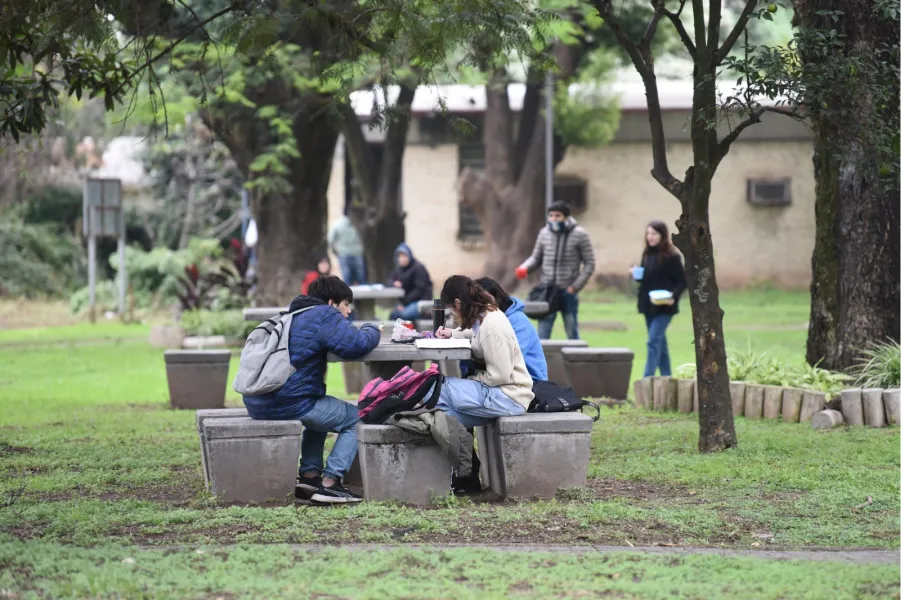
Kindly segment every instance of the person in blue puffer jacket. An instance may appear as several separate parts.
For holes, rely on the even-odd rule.
[[[476,281],[495,298],[499,307],[506,315],[512,326],[524,358],[527,370],[534,381],[548,381],[548,367],[537,331],[524,312],[525,304],[517,298],[509,296],[497,282],[490,278],[484,277]]]
[[[288,347],[291,364],[296,370],[279,390],[260,396],[244,396],[243,400],[251,418],[261,420],[300,420],[304,425],[298,481],[295,495],[299,498],[308,498],[318,504],[330,504],[359,502],[361,498],[345,489],[340,481],[353,462],[357,451],[356,427],[359,415],[355,405],[327,395],[325,380],[328,353],[333,353],[346,360],[358,359],[372,351],[379,343],[381,334],[377,327],[368,323],[359,329],[348,320],[353,294],[348,285],[335,276],[323,276],[310,283],[307,295],[298,296],[291,303],[289,311],[307,310],[294,316],[289,330]],[[327,463],[323,462],[324,443],[329,432],[338,434]]]

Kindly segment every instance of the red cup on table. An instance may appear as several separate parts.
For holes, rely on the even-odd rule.
[[[414,330],[414,323],[411,321],[404,321],[403,324],[403,326],[410,330]]]

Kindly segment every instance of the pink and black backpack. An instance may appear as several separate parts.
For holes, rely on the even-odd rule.
[[[417,372],[406,366],[389,380],[378,378],[372,380],[363,388],[358,401],[358,410],[361,421],[368,424],[382,424],[394,413],[424,409],[433,409],[438,401],[444,377],[438,370],[437,365],[433,364],[430,368],[422,372]]]

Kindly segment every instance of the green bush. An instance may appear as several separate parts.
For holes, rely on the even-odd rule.
[[[0,224],[0,296],[31,297],[64,295],[74,288],[83,275],[86,261],[82,250],[73,236],[60,233],[51,225],[26,224],[18,221],[11,220]]]
[[[892,388],[901,386],[901,343],[890,341],[875,344],[869,349],[864,351],[861,363],[854,371],[857,385],[866,388]]]
[[[183,312],[181,319],[181,324],[188,336],[223,336],[230,339],[245,339],[259,323],[244,321],[241,311],[220,311],[195,310]]]
[[[97,282],[95,293],[95,303],[97,311],[101,313],[109,311],[118,312],[118,283],[112,280],[102,280]],[[89,309],[89,286],[84,286],[70,295],[70,311],[76,315],[81,315]],[[129,306],[132,302],[135,308],[140,309],[150,308],[154,306],[153,297],[147,292],[133,291],[127,300]]]
[[[72,233],[78,220],[82,218],[83,207],[82,191],[63,187],[45,186],[34,194],[26,198],[21,209],[21,216],[26,224],[45,224],[52,225],[56,230]]]
[[[731,380],[757,384],[807,389],[824,392],[831,397],[840,393],[852,378],[846,375],[803,363],[799,368],[786,365],[783,360],[767,351],[757,352],[748,348],[743,350],[739,349],[730,349],[727,354],[727,363]],[[677,368],[677,376],[693,379],[696,375],[696,365],[686,364]]]

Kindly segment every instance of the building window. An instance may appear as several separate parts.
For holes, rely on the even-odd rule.
[[[480,173],[484,171],[485,155],[484,144],[480,143],[467,143],[458,145],[458,174],[467,167]],[[481,238],[483,234],[478,218],[472,209],[458,202],[458,221],[459,225],[458,234],[458,239],[466,239]]]
[[[555,176],[554,191],[554,201],[566,201],[576,214],[583,212],[587,209],[587,184],[585,180],[577,177],[566,175]],[[485,151],[483,143],[471,143],[458,145],[458,171],[462,172],[463,168],[468,167],[478,172],[483,172],[485,163]],[[462,239],[467,238],[478,238],[482,236],[482,232],[477,216],[470,208],[459,202],[458,207],[459,228],[458,237]]]
[[[791,204],[791,178],[784,178],[780,179],[747,179],[747,199],[748,203],[758,206],[786,206]]]

